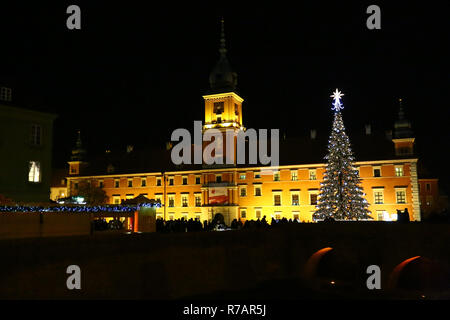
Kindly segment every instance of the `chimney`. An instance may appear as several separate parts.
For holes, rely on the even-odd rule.
[[[312,140],[316,139],[317,131],[314,129],[313,128],[310,132],[310,137]]]
[[[365,134],[367,135],[371,135],[371,126],[370,124],[366,124],[365,127]]]

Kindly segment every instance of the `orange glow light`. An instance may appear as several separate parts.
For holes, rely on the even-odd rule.
[[[407,264],[419,258],[420,258],[420,256],[416,256],[411,258],[410,258],[403,261],[395,267],[390,275],[389,282],[389,288],[395,288],[397,285],[398,279],[401,272]]]

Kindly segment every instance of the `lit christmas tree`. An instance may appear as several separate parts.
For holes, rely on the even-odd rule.
[[[334,121],[331,135],[329,140],[328,153],[326,157],[327,164],[323,182],[322,181],[318,201],[317,210],[313,215],[314,219],[323,220],[329,218],[337,220],[352,220],[371,219],[367,201],[360,185],[360,180],[357,170],[354,166],[354,159],[348,136],[346,135],[341,112],[343,106],[340,99],[343,95],[337,88],[331,97],[334,99],[332,110],[334,110]]]

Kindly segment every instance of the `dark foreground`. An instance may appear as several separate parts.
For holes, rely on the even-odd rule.
[[[0,267],[0,299],[180,299],[184,300],[289,299],[450,299],[450,225],[414,223],[404,224],[369,222],[364,223],[346,223],[289,225],[274,229],[228,231],[222,232],[198,232],[175,234],[98,234],[93,236],[10,240],[0,241],[2,260]],[[369,290],[365,283],[370,275],[365,272],[369,265],[378,265],[381,270],[381,290]],[[81,270],[81,290],[67,290],[66,282],[70,275],[65,272],[70,265],[78,265]],[[328,247],[332,248],[312,265],[310,258],[316,251]],[[420,257],[411,262],[393,276],[394,267],[410,257]]]

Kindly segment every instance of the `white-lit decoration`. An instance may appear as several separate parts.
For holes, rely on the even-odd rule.
[[[30,161],[29,164],[29,168],[28,181],[36,183],[41,181],[41,177],[40,162],[36,161]]]
[[[332,97],[334,101],[333,103],[332,103],[334,107],[331,109],[333,110],[337,112],[338,112],[343,109],[343,106],[341,102],[341,97],[344,96],[337,88],[330,97]]]
[[[332,96],[335,115],[331,134],[328,147],[328,153],[325,158],[327,162],[326,170],[321,185],[318,200],[317,210],[313,215],[314,220],[323,220],[327,218],[332,218],[336,220],[362,220],[371,219],[367,201],[360,185],[360,180],[357,169],[354,165],[354,159],[350,144],[349,138],[346,134],[340,110],[343,109],[340,99],[343,95],[337,88]]]

